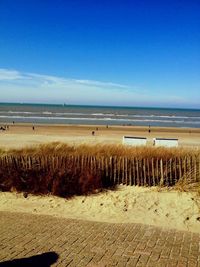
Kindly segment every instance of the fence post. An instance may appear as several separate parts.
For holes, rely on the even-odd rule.
[[[160,171],[161,175],[160,182],[160,186],[163,186],[164,185],[164,181],[163,168],[163,161],[164,160],[160,159]]]
[[[128,185],[128,168],[127,157],[125,157],[125,184]]]
[[[150,172],[149,160],[147,157],[147,174],[148,186],[150,186],[151,185]]]
[[[129,185],[133,186],[131,185],[133,184],[132,181],[132,170],[131,159],[129,159]]]
[[[160,184],[159,183],[159,179],[160,181],[159,176],[159,161],[157,157],[156,162],[156,185]]]
[[[198,171],[198,181],[200,181],[200,154],[198,157],[198,162],[199,166]]]
[[[165,164],[165,168],[164,177],[166,181],[167,186],[169,186],[168,172],[168,161],[166,158]]]
[[[116,170],[117,172],[116,168],[117,168],[116,164],[117,162],[116,157],[115,155],[113,159],[114,163],[113,161],[114,171],[114,186],[116,183]]]
[[[175,164],[175,185],[177,182],[177,158],[175,156],[175,160],[174,158],[175,162],[174,166]]]
[[[154,158],[152,158],[152,163],[151,161],[152,165],[151,163],[152,167],[152,174],[153,184],[155,187],[155,175],[154,162]]]
[[[110,168],[110,175],[109,173],[111,184],[113,184],[113,158],[111,155],[110,158],[109,167],[110,165],[109,170]]]
[[[131,162],[132,166],[132,172],[133,180],[132,178],[133,182],[133,185],[136,185],[136,180],[135,167],[135,158],[132,158]]]
[[[144,185],[145,187],[147,183],[146,180],[146,160],[144,157],[143,162],[143,166],[144,180]]]
[[[139,165],[138,158],[136,158],[136,164],[137,178],[137,185],[139,186],[140,185],[139,174]]]
[[[117,174],[117,175],[118,179],[117,177],[118,182],[117,180],[118,186],[121,182],[121,157],[119,157],[117,165],[117,171],[118,169]]]
[[[183,178],[182,177],[182,159],[183,158],[179,157],[179,179]]]

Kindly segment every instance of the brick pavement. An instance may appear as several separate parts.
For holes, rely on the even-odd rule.
[[[48,216],[19,213],[0,212],[0,266],[3,266],[2,262],[15,259],[28,258],[32,256],[47,252],[56,252],[59,257],[56,263],[51,266],[90,267],[99,266],[125,266],[129,267],[140,266],[150,266],[154,267],[159,266],[196,267],[200,267],[200,235],[188,232],[172,230],[168,230],[156,227],[139,224],[115,224],[56,218]],[[49,266],[51,265],[40,265],[43,266]]]

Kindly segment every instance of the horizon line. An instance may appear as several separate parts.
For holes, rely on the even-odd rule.
[[[21,105],[33,105],[58,106],[68,107],[72,106],[76,107],[77,106],[86,107],[90,107],[115,108],[136,108],[153,109],[169,109],[186,110],[195,110],[199,111],[200,109],[200,108],[182,107],[170,107],[152,106],[135,106],[117,105],[100,105],[80,104],[68,104],[64,102],[65,103],[54,104],[56,103],[47,103],[25,102],[0,102],[0,105],[4,104]]]

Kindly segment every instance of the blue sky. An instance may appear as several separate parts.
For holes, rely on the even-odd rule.
[[[139,106],[183,107],[200,108],[200,2],[196,0],[190,1],[138,1],[106,1],[102,0],[96,1],[59,0],[55,1],[35,0],[0,0],[0,102],[26,102],[84,104]]]

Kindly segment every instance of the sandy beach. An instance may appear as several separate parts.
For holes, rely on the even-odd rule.
[[[126,126],[108,126],[108,129],[105,124],[105,126],[97,126],[89,125],[91,126],[81,125],[34,125],[34,131],[32,128],[33,124],[16,124],[12,125],[9,125],[9,130],[3,131],[0,132],[0,147],[9,148],[17,148],[25,146],[35,145],[43,143],[55,142],[56,141],[73,144],[84,144],[82,143],[93,144],[103,143],[110,144],[122,144],[122,139],[123,135],[130,136],[147,137],[147,145],[152,145],[152,141],[154,137],[173,138],[179,138],[179,146],[184,147],[200,147],[200,129],[196,128],[173,128],[151,127],[151,133],[148,132],[149,128],[148,127]],[[92,137],[92,131],[96,132]]]
[[[140,223],[195,232],[200,233],[200,198],[193,192],[180,192],[166,189],[158,191],[158,188],[148,188],[124,186],[120,185],[116,191],[106,191],[96,194],[88,196],[80,196],[69,199],[65,199],[53,196],[35,196],[29,195],[25,199],[21,193],[11,192],[0,192],[0,210],[5,211],[14,211],[50,215],[58,217],[72,218],[82,220],[98,221],[116,223]],[[121,144],[123,135],[134,136],[142,136],[148,138],[148,145],[152,145],[152,139],[155,137],[178,138],[180,147],[191,147],[195,148],[200,146],[200,129],[168,128],[151,128],[150,134],[147,127],[117,126],[107,126],[42,125],[35,125],[34,131],[31,124],[15,124],[9,126],[8,130],[0,132],[0,146],[7,149],[12,148],[16,148],[58,141],[76,145],[79,144]],[[92,131],[95,131],[95,136],[92,135]]]

